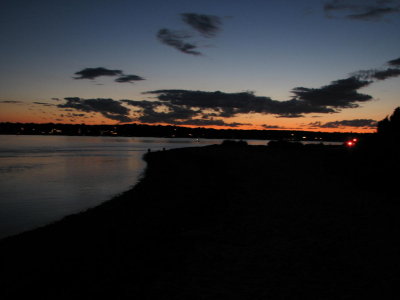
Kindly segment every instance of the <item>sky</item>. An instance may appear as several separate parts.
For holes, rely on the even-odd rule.
[[[151,0],[44,0],[38,1],[4,0],[0,12],[0,62],[0,122],[115,124],[133,123],[240,129],[275,129],[327,131],[375,132],[376,123],[392,113],[400,104],[400,0],[236,0],[171,1]]]

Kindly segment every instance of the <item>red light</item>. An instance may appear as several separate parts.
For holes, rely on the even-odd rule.
[[[345,144],[349,147],[353,147],[355,144],[353,141],[349,141]]]
[[[357,138],[353,138],[352,140],[353,142],[357,142],[359,140]]]

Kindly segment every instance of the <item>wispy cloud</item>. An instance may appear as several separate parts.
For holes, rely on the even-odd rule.
[[[178,125],[182,125],[201,126],[215,126],[232,127],[236,127],[245,125],[249,125],[251,124],[234,122],[228,123],[221,119],[188,119],[190,120],[186,120],[178,122],[171,123],[171,124]]]
[[[396,77],[400,76],[400,58],[392,60],[390,60],[385,64],[390,66],[389,68],[381,69],[377,69],[361,70],[353,73],[353,76],[364,79],[365,80],[384,80],[392,77]]]
[[[111,99],[98,98],[92,99],[84,99],[77,97],[68,97],[63,99],[65,99],[66,103],[57,105],[57,107],[62,108],[68,108],[89,113],[94,112],[102,114],[106,118],[117,121],[122,122],[128,122],[132,121],[129,116],[130,110],[119,103],[121,102]]]
[[[206,37],[214,37],[220,29],[222,22],[220,17],[212,15],[199,14],[195,13],[182,13],[181,16],[183,21],[201,34]]]
[[[324,123],[322,122],[313,122],[308,124],[309,127],[316,128],[335,128],[348,127],[363,128],[372,129],[376,128],[377,124],[377,121],[372,119],[354,119],[352,120],[345,120],[328,122]]]
[[[10,100],[0,100],[0,103],[7,104],[20,104],[24,103],[22,101]]]
[[[86,68],[82,70],[75,73],[75,75],[80,75],[77,77],[72,77],[75,79],[88,79],[93,80],[99,77],[106,76],[114,77],[118,76],[119,77],[115,79],[115,82],[122,83],[134,83],[132,82],[137,81],[146,80],[142,77],[137,75],[130,75],[126,74],[121,70],[112,70],[101,67],[98,67],[94,68]]]
[[[112,70],[101,67],[96,67],[98,68],[86,68],[73,74],[78,75],[78,77],[72,77],[75,79],[90,79],[92,80],[98,77],[103,76],[119,76],[123,75],[123,71],[121,70]]]
[[[115,81],[121,83],[133,83],[135,81],[140,81],[145,80],[145,79],[139,76],[135,75],[123,75],[123,76],[116,78]]]
[[[377,7],[372,7],[365,11],[366,12],[351,14],[347,18],[353,19],[364,20],[368,21],[373,20],[380,20],[384,17],[389,14],[397,13],[400,11],[398,7],[392,8],[394,7],[385,7],[381,8]]]
[[[398,59],[394,59],[389,61],[388,62],[387,64],[391,66],[395,66],[400,67],[400,58],[396,58]]]
[[[372,96],[356,92],[359,89],[368,86],[372,81],[362,80],[355,77],[351,77],[349,78],[336,80],[329,84],[320,88],[313,88],[297,87],[292,90],[295,100],[305,101],[313,106],[319,106],[337,108],[353,108],[358,107],[357,102],[363,102],[371,100]]]
[[[191,36],[181,31],[176,31],[164,28],[159,30],[157,34],[157,39],[164,44],[171,46],[180,51],[187,54],[196,55],[201,55],[201,52],[194,50],[198,48],[195,44],[187,42],[186,40],[191,37]]]
[[[261,125],[262,128],[267,129],[282,129],[282,127],[277,125],[274,125],[265,124]]]
[[[36,101],[32,103],[38,105],[46,106],[50,107],[51,106],[55,106],[57,105],[45,102],[40,102]]]
[[[387,69],[383,70],[366,70],[358,71],[358,72],[354,74],[358,76],[361,78],[373,79],[380,80],[384,80],[389,78],[394,77],[400,76],[400,69],[390,68]]]
[[[210,38],[215,37],[218,32],[220,31],[222,23],[221,18],[217,16],[211,15],[192,13],[182,13],[181,16],[182,21],[192,29],[193,33],[189,32],[186,30],[172,30],[167,28],[163,28],[158,31],[157,36],[158,40],[164,44],[170,46],[183,53],[198,56],[203,55],[198,49],[198,42],[192,41],[193,38],[197,39],[200,34],[203,37]]]
[[[400,0],[332,0],[327,3],[325,3],[324,8],[327,17],[334,18],[344,18],[356,20],[369,21],[380,21],[385,17],[389,15],[396,14],[400,13]]]

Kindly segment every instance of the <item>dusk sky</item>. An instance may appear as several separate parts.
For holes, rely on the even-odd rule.
[[[400,0],[251,0],[245,1],[211,0],[196,1],[74,0],[48,0],[34,1],[4,0],[0,11],[1,29],[0,122],[15,122],[108,124],[135,123],[245,129],[280,129],[366,132],[375,130],[375,123],[391,113],[400,103]]]

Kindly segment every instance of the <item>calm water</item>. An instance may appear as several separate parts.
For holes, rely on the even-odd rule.
[[[188,139],[110,137],[54,136],[22,136],[0,135],[0,238],[35,228],[55,221],[67,215],[79,212],[95,206],[130,188],[137,182],[145,168],[145,163],[142,159],[143,155],[149,148],[153,151],[165,149],[221,144],[222,140],[205,139],[200,141]],[[268,141],[254,141],[246,141],[253,145],[266,145]]]
[[[76,213],[95,206],[132,187],[140,177],[145,167],[142,157],[149,147],[153,151],[157,150],[195,146],[203,146],[209,144],[219,144],[223,140],[207,140],[147,138],[59,136],[16,136],[2,135],[0,139],[0,238],[35,228],[57,220],[69,214]],[[267,141],[253,141],[252,144],[260,144],[265,145]]]

